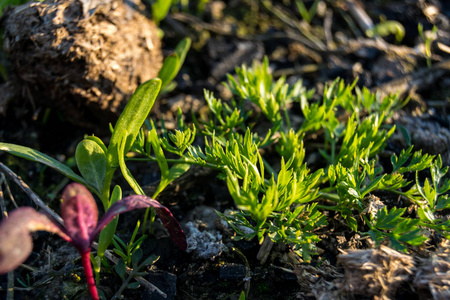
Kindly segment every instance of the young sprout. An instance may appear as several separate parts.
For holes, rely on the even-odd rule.
[[[14,210],[7,219],[0,224],[0,274],[6,273],[16,268],[25,261],[31,252],[33,247],[30,232],[39,231],[48,231],[59,235],[74,246],[80,253],[90,294],[93,300],[99,299],[93,275],[90,259],[91,244],[100,232],[116,215],[136,209],[153,207],[175,243],[184,251],[187,247],[185,236],[179,224],[168,209],[155,200],[143,195],[132,195],[116,202],[110,207],[100,220],[98,220],[98,209],[92,194],[82,184],[72,183],[67,186],[63,192],[61,207],[62,218],[65,226],[60,226],[57,221],[29,207],[25,207]]]

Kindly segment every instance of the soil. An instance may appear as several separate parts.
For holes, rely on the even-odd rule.
[[[175,89],[159,98],[150,116],[157,121],[164,119],[166,128],[175,129],[178,107],[182,110],[186,122],[191,121],[191,111],[198,115],[206,108],[202,90],[207,88],[226,101],[230,96],[222,84],[228,72],[233,74],[235,66],[268,56],[274,76],[286,76],[289,83],[301,80],[309,88],[316,88],[319,96],[326,83],[340,77],[349,83],[359,77],[358,85],[383,93],[398,92],[403,98],[410,97],[410,102],[389,121],[405,129],[395,133],[380,156],[380,163],[388,169],[390,155],[408,147],[407,131],[416,150],[442,155],[444,165],[450,165],[450,2],[434,0],[405,1],[302,1],[308,7],[318,2],[317,13],[309,23],[301,19],[294,1],[241,0],[210,1],[201,10],[196,6],[200,1],[190,1],[189,6],[174,5],[171,12],[159,25],[165,35],[160,42],[149,8],[140,3],[116,1],[92,2],[89,10],[85,1],[44,1],[5,11],[2,20],[4,30],[2,58],[8,72],[2,83],[0,101],[0,140],[34,148],[70,164],[77,144],[85,134],[95,134],[105,140],[108,136],[108,123],[113,122],[137,85],[157,74],[163,58],[171,53],[178,42],[187,35],[194,42],[177,79]],[[170,299],[238,299],[243,291],[252,299],[450,299],[450,261],[448,241],[435,234],[424,247],[411,249],[410,254],[401,254],[385,246],[376,249],[369,239],[351,231],[341,220],[330,213],[327,227],[319,229],[319,254],[306,264],[285,245],[259,245],[257,241],[234,241],[232,231],[215,214],[235,207],[224,182],[211,170],[193,168],[170,186],[157,198],[170,209],[183,226],[189,242],[189,251],[179,251],[157,221],[153,233],[142,245],[144,256],[157,255],[160,260],[143,271],[138,289],[124,289],[123,299],[164,299],[161,293],[154,292],[148,283],[153,284]],[[14,299],[87,299],[84,275],[76,251],[57,237],[39,232],[34,239],[34,251],[25,264],[14,272]],[[54,209],[58,211],[58,194],[67,182],[57,172],[0,152],[0,162],[5,163]],[[400,43],[393,34],[369,39],[364,30],[383,19],[399,21],[405,27],[405,36]],[[129,168],[147,192],[154,190],[159,176],[157,166],[130,163]],[[122,280],[111,267],[105,266],[97,287],[110,300],[122,285]],[[142,211],[121,216],[117,233],[125,241],[129,240],[137,220],[142,218]],[[380,201],[389,206],[409,207],[412,203],[387,192],[372,195],[375,204]],[[417,27],[420,22],[429,35],[434,25],[438,30],[431,43],[431,55],[427,56]],[[308,168],[322,168],[320,157],[312,142],[306,145]],[[8,186],[19,206],[34,205],[11,181]],[[0,275],[0,297],[6,297],[7,277]],[[14,205],[5,191],[6,208],[13,209]],[[264,263],[256,257],[264,251],[269,255]],[[116,183],[124,187],[129,186],[117,177]],[[293,107],[293,114],[300,114],[299,108]]]

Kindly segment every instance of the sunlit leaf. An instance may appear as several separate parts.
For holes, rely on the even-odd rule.
[[[91,237],[97,225],[98,215],[98,211],[96,203],[91,193],[83,186],[77,183],[72,183],[65,188],[62,195],[61,212],[67,234],[72,238],[74,244],[77,248],[85,250],[91,247]]]
[[[39,213],[31,207],[23,207],[17,209],[12,212],[7,219],[0,224],[0,274],[6,273],[16,268],[22,263],[24,262],[31,252],[33,247],[32,238],[30,233],[36,231],[47,231],[58,234],[67,241],[70,241],[70,237],[68,237],[55,221],[49,219],[46,215]]]
[[[185,236],[179,224],[167,207],[163,206],[157,201],[143,195],[131,195],[113,204],[99,221],[97,228],[92,234],[92,236],[96,236],[105,225],[117,215],[126,212],[136,209],[140,209],[149,207],[153,207],[172,238],[179,248],[186,251],[187,245]]]

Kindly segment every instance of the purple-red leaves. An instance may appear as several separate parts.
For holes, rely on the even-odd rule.
[[[187,246],[185,236],[179,224],[168,209],[155,200],[146,196],[138,195],[129,196],[113,204],[97,224],[98,212],[95,201],[91,193],[83,185],[76,183],[71,183],[65,189],[62,196],[61,212],[65,227],[60,227],[57,222],[29,207],[20,208],[12,212],[7,220],[0,224],[0,274],[5,273],[18,267],[28,256],[32,249],[32,239],[29,232],[38,231],[47,231],[58,234],[64,239],[74,245],[82,254],[90,251],[90,247],[94,239],[107,224],[117,215],[131,210],[144,208],[153,207],[176,244],[181,250],[186,250]]]
[[[86,250],[90,247],[92,240],[96,236],[93,233],[97,226],[98,215],[98,211],[96,203],[91,193],[83,185],[74,183],[68,185],[63,192],[61,207],[61,212],[66,232],[72,239],[72,242],[76,248]]]
[[[117,215],[131,210],[144,208],[153,207],[171,237],[180,249],[184,251],[187,249],[187,245],[185,236],[179,224],[167,207],[163,206],[157,201],[142,195],[131,195],[113,204],[101,219],[98,224],[94,235],[97,235],[101,230],[106,225]]]
[[[18,267],[28,257],[32,250],[32,240],[30,232],[39,231],[47,231],[58,234],[67,241],[71,240],[62,230],[55,221],[51,220],[45,215],[39,213],[30,207],[25,207],[14,210],[11,214],[8,219],[1,224],[0,229],[0,275]]]

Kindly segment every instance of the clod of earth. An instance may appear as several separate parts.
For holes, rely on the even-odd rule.
[[[89,128],[98,128],[99,123],[106,124],[117,118],[136,87],[145,81],[156,76],[162,64],[161,43],[157,35],[157,28],[151,20],[144,16],[142,4],[139,0],[127,2],[114,0],[106,1],[54,1],[48,0],[43,2],[31,2],[7,11],[3,15],[4,37],[4,48],[11,63],[10,81],[0,87],[1,90],[7,89],[0,100],[0,111],[6,111],[6,105],[12,98],[29,100],[37,106],[54,107],[60,109],[68,120]]]

